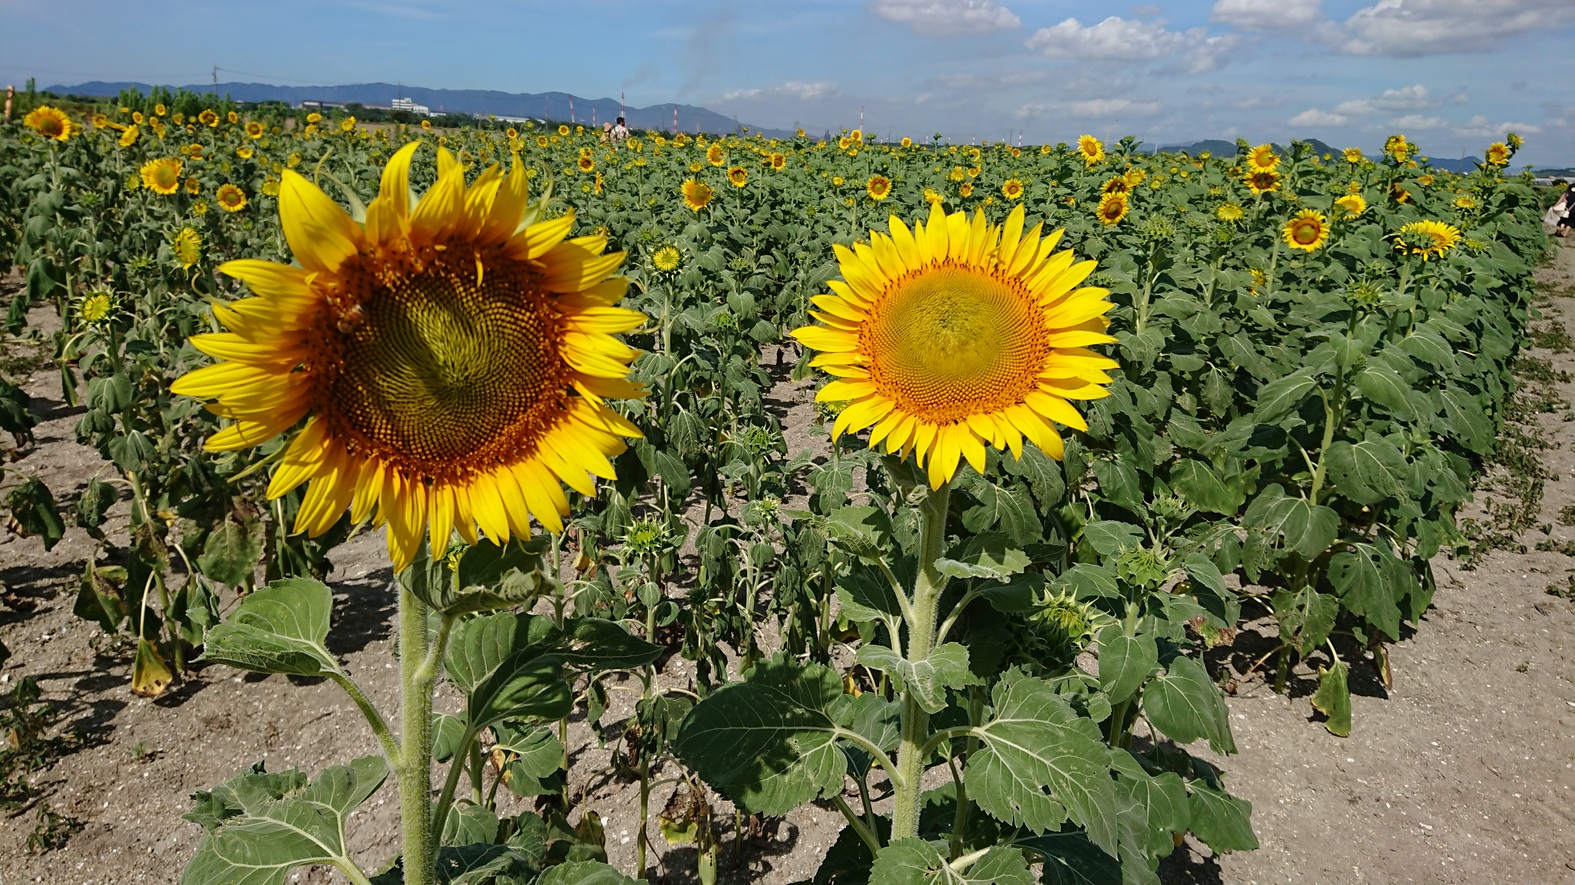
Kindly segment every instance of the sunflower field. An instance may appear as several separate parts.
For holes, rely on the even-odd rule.
[[[205,665],[326,678],[347,690],[385,751],[313,774],[250,771],[193,798],[201,841],[182,882],[282,883],[295,866],[331,865],[352,883],[616,883],[647,879],[652,830],[693,847],[698,881],[713,883],[734,812],[778,817],[816,801],[847,819],[814,882],[1158,883],[1157,864],[1189,834],[1217,852],[1257,848],[1248,806],[1188,744],[1235,750],[1222,691],[1203,659],[1247,622],[1271,617],[1279,643],[1257,663],[1282,690],[1293,665],[1315,667],[1322,728],[1350,735],[1350,669],[1388,673],[1386,649],[1430,607],[1434,557],[1464,544],[1455,518],[1497,440],[1512,360],[1525,340],[1532,262],[1547,246],[1530,180],[1503,172],[1521,143],[1511,132],[1469,176],[1436,170],[1399,134],[1376,156],[1241,144],[1233,156],[1147,153],[1131,140],[1038,146],[871,143],[857,130],[829,140],[644,133],[610,144],[580,126],[535,123],[435,129],[158,93],[83,114],[39,104],[0,129],[0,248],[20,270],[4,321],[9,338],[48,339],[83,442],[103,455],[103,469],[68,489],[13,475],[4,485],[12,529],[52,544],[77,525],[100,545],[81,576],[76,614],[135,644],[130,691],[155,697]],[[333,548],[362,531],[384,532],[397,576],[400,709],[379,711],[327,647]],[[582,712],[642,788],[636,869],[613,869],[590,811],[568,787],[568,720]],[[342,823],[391,777],[399,798],[402,855],[385,869],[363,870],[351,859]],[[0,424],[23,448],[37,419],[16,379],[0,378]],[[604,725],[614,675],[642,686],[632,716]],[[694,678],[675,685],[664,663],[691,660]],[[434,710],[440,682],[465,703]]]

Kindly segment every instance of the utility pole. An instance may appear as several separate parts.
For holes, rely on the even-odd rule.
[[[216,99],[217,96],[218,77],[217,79],[218,68],[217,65],[213,65],[212,70],[213,94]]]

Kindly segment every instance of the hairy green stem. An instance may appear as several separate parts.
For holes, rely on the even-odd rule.
[[[436,669],[427,661],[432,645],[429,641],[428,605],[402,585],[399,592],[399,642],[401,686],[401,748],[396,773],[400,797],[402,860],[405,885],[432,885],[435,879],[435,842],[432,830],[431,794],[432,708]]]
[[[908,614],[908,636],[906,660],[915,665],[927,660],[935,638],[937,606],[947,580],[935,568],[944,546],[950,491],[948,482],[928,493],[921,506],[922,523],[920,532],[919,569]],[[894,782],[895,800],[891,841],[917,837],[926,747],[929,736],[929,716],[909,689],[901,697],[901,733],[898,751],[897,771],[900,778]]]

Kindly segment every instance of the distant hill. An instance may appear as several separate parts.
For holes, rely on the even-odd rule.
[[[1207,151],[1217,157],[1234,155],[1237,149],[1235,142],[1218,139],[1211,139],[1185,144],[1172,144],[1159,146],[1158,151],[1171,153],[1182,152],[1195,156]],[[1443,171],[1464,174],[1475,170],[1482,161],[1475,156],[1457,159],[1434,157],[1429,157],[1429,162],[1433,168]],[[1309,144],[1317,155],[1339,156],[1344,149],[1334,147],[1316,138],[1302,139]],[[1278,144],[1272,144],[1277,153],[1285,153],[1288,149]]]
[[[620,102],[609,98],[589,99],[560,92],[516,94],[492,90],[462,90],[438,89],[378,82],[336,86],[284,86],[256,83],[219,83],[216,92],[242,102],[283,101],[295,106],[305,100],[385,106],[395,97],[410,98],[435,112],[567,120],[572,119],[588,125],[614,120],[620,113]],[[736,132],[748,124],[703,107],[668,103],[639,108],[627,107],[622,111],[630,128],[671,131],[676,108],[681,131],[718,134]],[[49,86],[49,92],[112,97],[127,89],[136,89],[146,94],[154,87],[147,83],[94,81],[70,86]],[[212,84],[191,84],[165,87],[206,94],[216,89]],[[747,126],[751,132],[759,131],[769,137],[790,138],[795,133]]]

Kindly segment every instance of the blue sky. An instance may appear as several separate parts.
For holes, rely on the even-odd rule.
[[[322,85],[377,81],[523,92],[564,91],[591,98],[626,96],[631,107],[675,101],[706,106],[754,125],[820,131],[864,124],[882,134],[1055,143],[1088,131],[1108,139],[1132,133],[1150,144],[1239,136],[1254,142],[1308,137],[1375,150],[1390,132],[1402,132],[1433,156],[1473,155],[1514,127],[1528,142],[1515,163],[1575,166],[1575,0],[1207,0],[1110,4],[1055,0],[733,0],[582,0],[571,2],[298,2],[0,0],[0,82],[74,83],[92,79],[177,83],[207,82],[218,64],[220,80]]]

